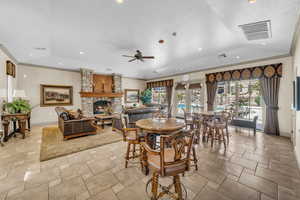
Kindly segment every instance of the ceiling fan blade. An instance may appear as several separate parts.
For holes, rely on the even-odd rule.
[[[127,62],[131,62],[136,60],[136,58],[132,59]]]
[[[156,57],[152,56],[144,56],[141,58],[146,59],[154,59]]]
[[[134,58],[134,56],[124,55],[121,56],[126,57]]]

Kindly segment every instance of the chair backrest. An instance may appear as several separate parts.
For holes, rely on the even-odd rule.
[[[126,141],[127,131],[124,130],[127,128],[128,128],[129,119],[128,115],[122,113],[121,115],[120,113],[121,128],[123,135],[123,141]]]
[[[190,156],[190,154],[194,137],[195,133],[192,131],[188,133],[190,134],[183,134],[183,132],[179,132],[175,134],[169,135],[165,135],[161,136],[160,141],[160,155],[161,175],[163,176],[167,176],[179,174],[189,170]]]
[[[201,114],[197,113],[193,113],[192,117],[193,123],[194,128],[200,128],[201,124],[203,121],[203,116]]]

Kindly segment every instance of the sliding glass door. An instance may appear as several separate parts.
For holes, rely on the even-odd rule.
[[[253,120],[254,116],[258,116],[258,120],[257,122],[258,128],[263,128],[264,112],[264,105],[263,100],[261,95],[260,84],[259,80],[240,80],[242,81],[219,82],[215,102],[215,110],[219,111],[226,110],[232,113],[235,117]]]

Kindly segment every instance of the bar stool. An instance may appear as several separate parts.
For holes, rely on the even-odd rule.
[[[187,192],[184,186],[180,180],[180,175],[189,170],[190,166],[190,152],[192,147],[192,143],[194,138],[194,132],[193,130],[188,141],[186,138],[182,137],[182,133],[180,131],[178,134],[166,135],[161,136],[160,143],[160,150],[154,150],[146,143],[142,141],[143,159],[149,166],[153,171],[152,178],[147,182],[146,189],[148,195],[150,196],[151,200],[157,200],[167,195],[172,199],[177,200],[182,200],[187,198]],[[173,181],[170,185],[166,186],[159,184],[159,177],[173,177]]]
[[[208,127],[208,133],[207,142],[211,137],[211,147],[213,147],[213,144],[215,140],[223,141],[224,147],[226,150],[226,142],[224,129],[226,131],[227,139],[227,143],[229,142],[228,123],[228,122],[230,115],[227,114],[229,113],[223,112],[222,111],[221,117],[220,115],[217,119],[216,115],[213,120],[207,123]]]
[[[123,139],[124,142],[127,142],[127,149],[125,157],[125,168],[129,167],[128,166],[128,162],[132,159],[134,159],[140,157],[141,149],[140,142],[143,141],[144,141],[144,136],[140,133],[138,128],[127,128],[128,121],[128,117],[127,115],[121,114],[120,118],[122,127]],[[136,146],[139,146],[139,154],[137,154],[137,151]],[[143,168],[142,161],[140,158],[140,163],[142,168]]]

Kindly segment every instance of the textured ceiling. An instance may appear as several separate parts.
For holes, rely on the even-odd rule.
[[[178,0],[126,0],[120,5],[114,0],[0,0],[0,44],[4,45],[19,62],[52,67],[77,70],[82,67],[90,68],[100,73],[120,73],[125,76],[148,79],[224,65],[288,54],[290,49],[294,31],[299,14],[300,0],[258,0],[253,4],[249,4],[247,0],[190,0],[186,1]],[[263,20],[271,20],[272,28],[272,38],[264,40],[252,41],[247,41],[238,25]],[[128,59],[121,56],[123,54],[133,54],[138,48],[146,55],[154,55],[156,59],[143,62],[137,62],[127,63]],[[226,53],[228,58],[217,58],[220,53]],[[163,44],[157,43],[161,39],[165,40]],[[177,35],[173,36],[174,31]]]

